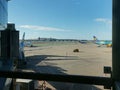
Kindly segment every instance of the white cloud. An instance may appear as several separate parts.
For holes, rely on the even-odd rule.
[[[104,18],[96,18],[95,21],[97,22],[101,22],[112,25],[112,20]]]
[[[112,29],[112,20],[105,18],[96,18],[95,21],[98,22],[104,23],[111,31]]]
[[[49,27],[43,26],[31,25],[22,25],[18,27],[28,29],[34,30],[38,30],[49,31],[70,31],[68,30],[67,30],[59,28]]]

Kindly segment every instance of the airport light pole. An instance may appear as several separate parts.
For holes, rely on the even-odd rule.
[[[120,81],[120,0],[113,0],[112,3],[113,3],[112,14],[112,78],[114,83],[118,81],[119,83]],[[115,90],[117,89],[112,89]]]

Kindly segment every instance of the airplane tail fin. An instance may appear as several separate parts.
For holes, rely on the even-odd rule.
[[[24,42],[25,38],[25,32],[23,33],[22,42]]]
[[[93,36],[93,40],[95,41],[99,41],[98,40],[96,36]]]
[[[24,43],[25,37],[25,33],[24,31],[22,39],[20,43],[20,48],[23,49],[24,47]]]
[[[25,43],[24,45],[25,39],[25,33],[24,31],[23,36],[21,42],[18,44],[20,45],[19,48],[19,59],[24,61],[22,62],[18,62],[18,68],[22,63],[25,64],[26,63],[25,58],[24,51]],[[19,64],[20,64],[20,65],[19,66]]]

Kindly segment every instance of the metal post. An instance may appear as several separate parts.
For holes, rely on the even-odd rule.
[[[112,26],[113,24],[112,31],[112,35],[113,33],[112,37],[112,41],[113,39],[112,44],[113,44],[112,47],[113,45],[112,49],[113,47],[112,54],[112,70],[113,68],[112,73],[112,77],[113,81],[116,81],[114,82],[119,81],[120,81],[120,0],[113,0],[113,14],[112,19],[113,17],[112,22]]]

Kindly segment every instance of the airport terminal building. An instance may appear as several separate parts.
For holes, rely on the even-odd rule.
[[[0,0],[0,30],[2,30],[6,28],[8,20],[8,10],[7,5],[9,0]]]

